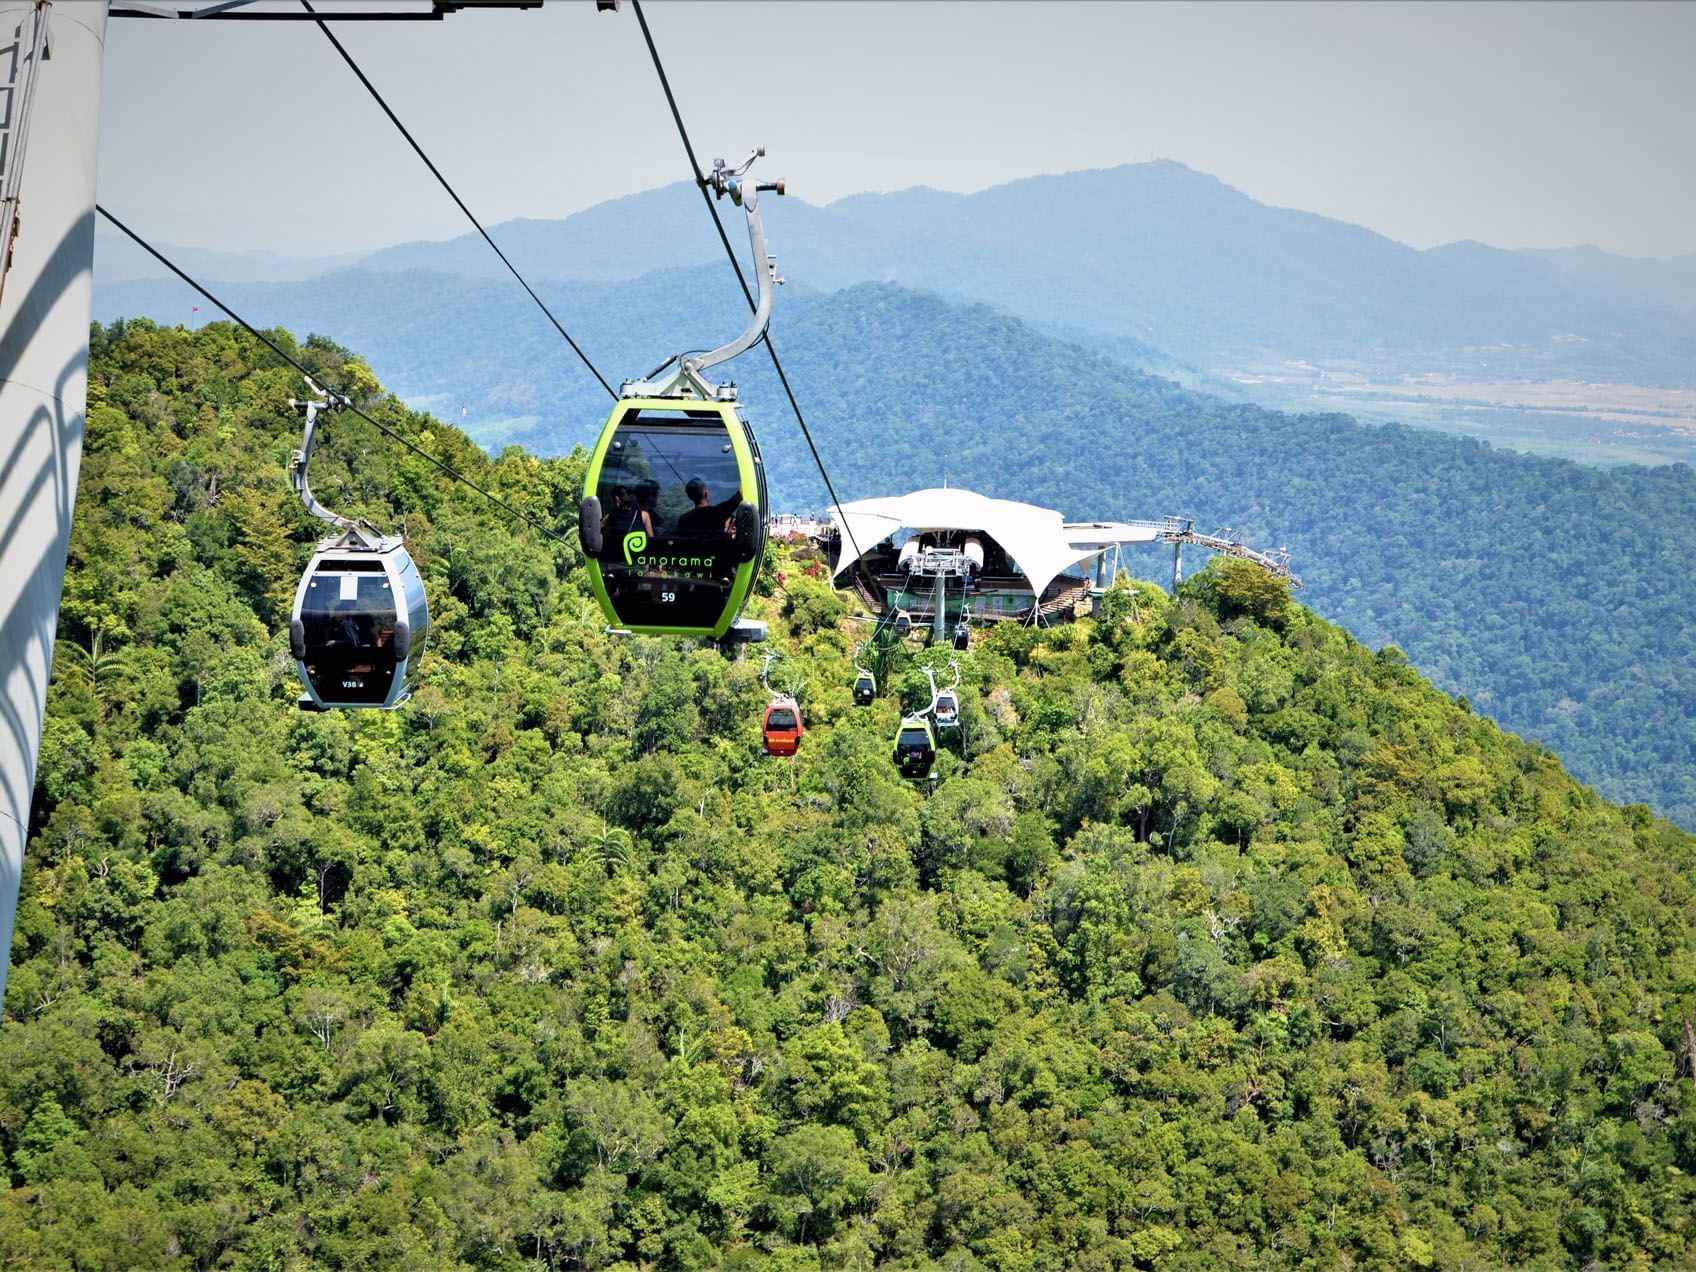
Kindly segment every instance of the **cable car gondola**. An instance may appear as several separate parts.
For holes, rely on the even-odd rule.
[[[783,192],[783,182],[745,184],[741,179],[763,147],[735,170],[718,161],[705,183],[745,208],[759,285],[758,303],[748,328],[734,341],[699,356],[673,355],[642,380],[628,381],[604,425],[586,470],[586,488],[580,507],[580,531],[591,586],[612,628],[637,633],[724,639],[737,627],[744,637],[763,638],[763,624],[737,625],[764,557],[768,508],[765,471],[754,433],[737,403],[735,384],[708,384],[701,373],[749,349],[764,334],[770,314],[776,267],[766,251],[757,198],[758,191]]]
[[[356,707],[394,708],[411,696],[429,622],[424,589],[417,568],[399,538],[371,537],[356,528],[338,538],[321,542],[297,589],[290,625],[290,647],[307,694],[301,705],[315,708]]]
[[[313,498],[307,476],[318,413],[340,400],[328,393],[323,399],[290,404],[306,408],[304,440],[290,467],[291,482],[309,512],[341,528],[341,535],[321,541],[297,588],[289,626],[289,645],[305,691],[299,705],[308,709],[373,707],[396,708],[411,695],[430,624],[423,581],[401,538],[379,535],[369,526],[330,511]],[[313,392],[324,392],[309,380]]]
[[[872,705],[876,695],[876,685],[874,675],[869,671],[862,670],[857,673],[853,689],[853,700],[856,706],[864,707]]]
[[[767,706],[762,726],[765,754],[776,756],[791,756],[797,753],[801,736],[805,730],[801,711],[798,702],[791,696],[778,696]]]
[[[771,696],[762,721],[762,733],[765,753],[769,755],[790,756],[797,753],[801,736],[805,730],[799,703],[794,694],[775,691],[769,681],[770,667],[783,655],[769,651],[765,656],[761,672],[762,684]]]
[[[584,525],[584,543],[599,539],[599,552],[588,561],[590,584],[613,626],[636,633],[722,638],[745,605],[765,550],[766,475],[753,434],[733,400],[685,401],[674,397],[642,396],[622,399],[614,408],[588,467],[587,483],[594,496],[584,500],[585,515],[598,518],[593,537]]]
[[[858,707],[871,706],[876,696],[876,680],[872,671],[860,665],[858,659],[862,646],[856,643],[853,658],[856,675],[853,687],[853,702]]]
[[[896,738],[893,759],[902,777],[914,780],[929,778],[936,756],[936,741],[929,722],[922,716],[906,716],[901,722]]]
[[[922,669],[931,686],[931,701],[928,710],[940,728],[960,729],[960,711],[957,690],[961,678],[958,662],[951,662],[950,667],[955,675],[953,685],[947,688],[937,689],[935,669],[927,667]]]

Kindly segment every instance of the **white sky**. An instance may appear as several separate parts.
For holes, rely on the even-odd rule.
[[[821,205],[849,193],[922,185],[967,192],[1026,175],[1170,158],[1212,174],[1259,200],[1352,221],[1419,248],[1469,237],[1507,248],[1593,244],[1631,256],[1696,253],[1696,3],[1149,4],[935,0],[648,1],[645,11],[702,162],[768,145],[761,176],[787,176],[792,194]],[[146,236],[180,245],[323,255],[462,233],[468,226],[312,24],[112,20],[108,29],[99,198]],[[590,0],[549,0],[542,11],[459,13],[437,23],[340,23],[336,33],[485,224],[520,216],[552,218],[685,176],[684,159],[629,5],[602,15]]]

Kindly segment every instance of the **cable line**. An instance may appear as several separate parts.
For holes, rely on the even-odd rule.
[[[692,178],[698,186],[751,310],[755,308],[755,301],[712,199],[701,177],[701,171],[679,109],[642,9],[641,0],[632,0],[632,5],[690,165]],[[771,339],[768,328],[762,339],[847,537],[858,562],[860,553],[849,522]],[[765,263],[756,261],[756,269]]]
[[[322,18],[317,18],[316,24],[407,142],[489,246],[609,395],[616,399],[618,394],[492,238],[398,117]],[[300,0],[309,14],[317,14],[309,0]]]
[[[281,359],[308,377],[314,377],[314,373],[175,264],[98,202],[95,208],[105,219],[189,286],[266,346]],[[571,547],[569,540],[473,481],[462,473],[374,418],[350,400],[347,395],[338,392],[337,397],[351,410],[380,432],[428,462],[449,477],[465,485],[489,501],[530,526],[549,539]]]
[[[696,157],[667,76],[663,67],[639,0],[633,0],[633,8],[675,124],[685,149],[694,183],[700,191],[727,254],[732,264],[750,309],[755,308],[755,301],[705,183],[701,179],[702,169]]]

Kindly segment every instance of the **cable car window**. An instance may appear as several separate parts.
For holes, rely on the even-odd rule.
[[[395,596],[380,561],[324,562],[308,581],[299,609],[308,653],[305,664],[314,689],[324,701],[376,705],[387,700],[396,664],[393,642],[396,623]]]
[[[921,729],[909,729],[901,730],[898,741],[898,746],[902,749],[928,749],[931,745],[931,740],[927,732]]]
[[[738,566],[754,557],[755,544],[741,541],[735,513],[744,502],[757,503],[758,491],[743,489],[738,461],[727,430],[719,423],[670,423],[655,415],[635,415],[620,424],[603,460],[597,490],[604,516],[600,568],[616,612],[628,626],[713,627],[726,605]]]
[[[796,724],[794,713],[787,709],[773,709],[767,717],[767,727],[774,730],[793,730]]]

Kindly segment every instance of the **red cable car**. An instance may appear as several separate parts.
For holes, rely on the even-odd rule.
[[[783,696],[774,699],[767,707],[763,723],[764,748],[767,755],[787,756],[794,755],[797,751],[804,727],[798,702],[793,697]]]

